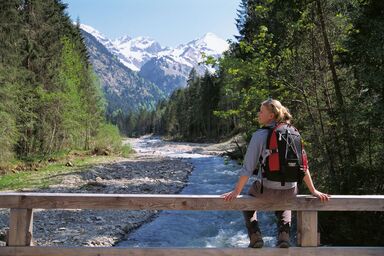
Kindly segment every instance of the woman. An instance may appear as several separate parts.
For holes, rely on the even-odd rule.
[[[253,135],[245,156],[243,166],[241,170],[239,179],[233,191],[223,194],[224,200],[229,201],[236,199],[252,174],[259,168],[259,158],[265,159],[268,154],[265,154],[268,134],[268,129],[259,129]],[[252,185],[248,193],[249,195],[258,197],[267,200],[280,200],[284,198],[294,197],[297,193],[297,182],[286,182],[283,187],[281,182],[267,180],[266,178],[258,178]],[[280,123],[289,123],[292,117],[287,108],[282,105],[279,101],[270,99],[262,102],[258,116],[258,120],[260,124],[266,127],[274,127]],[[258,224],[256,211],[247,211],[243,212],[250,241],[249,247],[256,248],[261,248],[264,244]],[[275,213],[278,220],[278,238],[277,246],[281,248],[285,248],[289,247],[289,234],[291,222],[291,210],[277,211]],[[330,196],[315,189],[308,169],[303,179],[311,194],[317,197],[323,202],[328,201]],[[261,177],[260,172],[258,176]]]

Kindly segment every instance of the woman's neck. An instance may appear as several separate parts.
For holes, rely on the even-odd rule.
[[[276,120],[272,120],[270,121],[266,124],[263,126],[274,126],[278,123],[277,122]]]

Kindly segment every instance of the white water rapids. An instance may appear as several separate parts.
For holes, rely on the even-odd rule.
[[[249,242],[247,235],[242,213],[237,211],[163,211],[152,221],[145,224],[138,229],[129,234],[128,239],[119,243],[117,246],[124,247],[214,247],[220,248],[225,247],[247,247]],[[169,157],[183,159],[192,163],[194,168],[189,178],[188,185],[182,190],[181,194],[194,194],[219,195],[231,190],[237,181],[238,175],[236,170],[242,167],[233,161],[229,161],[222,157],[196,153],[194,144],[184,143],[169,143],[155,137],[143,137],[134,141],[133,146],[138,153],[145,154],[155,154]],[[266,247],[273,247],[276,242],[276,224],[273,212],[259,212],[258,214],[261,230]],[[247,187],[243,190],[243,194],[247,192],[251,181],[249,181]]]

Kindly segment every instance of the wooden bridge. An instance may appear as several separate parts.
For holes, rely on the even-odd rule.
[[[0,193],[0,208],[10,208],[10,216],[8,240],[7,246],[0,247],[0,255],[16,255],[20,256],[49,255],[53,256],[70,255],[82,256],[89,255],[179,255],[185,256],[194,255],[266,255],[270,256],[279,255],[346,255],[350,256],[371,255],[384,256],[384,247],[318,247],[317,216],[318,211],[384,211],[384,195],[350,196],[333,196],[329,202],[323,203],[313,196],[299,195],[290,200],[266,203],[256,198],[241,195],[237,200],[229,202],[224,201],[220,196],[210,195],[170,195],[126,194],[65,194],[43,193]],[[248,248],[133,248],[95,247],[53,247],[31,246],[33,217],[33,209],[115,209],[138,210],[234,210],[238,211],[249,210],[258,210],[271,211],[289,209],[297,211],[298,217],[298,247],[292,247],[287,249],[271,248],[252,249]]]

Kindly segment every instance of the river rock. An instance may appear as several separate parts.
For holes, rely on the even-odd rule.
[[[154,150],[146,151],[136,150],[137,154],[133,158],[106,164],[99,164],[92,166],[88,169],[64,175],[61,182],[46,189],[36,190],[25,189],[26,192],[67,193],[96,193],[119,194],[141,193],[156,194],[176,194],[187,184],[188,177],[194,168],[190,163],[183,160],[167,158],[167,153],[176,150],[183,152],[189,151],[195,153],[214,154],[218,155],[236,149],[239,140],[235,139],[236,144],[231,141],[215,144],[180,143],[174,142],[156,141],[147,144]],[[34,228],[33,232],[35,245],[46,246],[58,245],[63,246],[111,246],[130,234],[129,233],[150,221],[157,216],[158,211],[100,210],[85,210],[81,209],[69,210],[55,210],[34,210]],[[5,234],[8,227],[9,209],[0,209],[0,246],[4,244],[5,238],[1,234]],[[142,139],[129,139],[132,145]]]
[[[143,156],[137,155],[135,159],[106,164],[99,164],[87,170],[65,175],[61,183],[51,186],[47,189],[35,190],[24,189],[28,192],[63,193],[95,193],[118,194],[140,193],[155,194],[176,194],[186,185],[188,177],[192,170],[192,165],[184,161],[156,156]],[[33,236],[34,244],[38,246],[50,246],[54,245],[67,246],[111,246],[118,242],[143,224],[149,221],[157,215],[157,211],[102,210],[57,210],[36,210],[34,212],[34,225]],[[5,245],[5,239],[4,235],[8,226],[8,220],[9,210],[0,210],[0,242]]]

